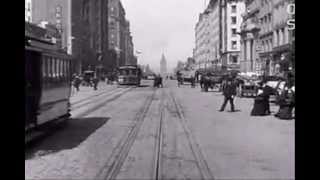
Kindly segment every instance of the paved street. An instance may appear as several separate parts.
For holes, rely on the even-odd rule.
[[[199,86],[192,88],[188,85],[184,85],[178,88],[176,81],[164,81],[164,88],[155,89],[151,86],[154,81],[143,81],[141,87],[117,87],[117,85],[108,85],[101,83],[97,91],[85,87],[71,97],[72,111],[72,117],[68,122],[57,127],[46,136],[29,145],[26,149],[25,158],[25,179],[294,179],[294,121],[279,120],[272,116],[256,117],[249,116],[253,104],[253,98],[235,98],[236,112],[227,112],[231,109],[228,104],[225,112],[218,112],[223,99],[220,92],[201,92]],[[272,105],[271,108],[274,114],[278,107]]]

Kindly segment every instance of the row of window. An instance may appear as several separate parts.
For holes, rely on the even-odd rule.
[[[237,24],[237,17],[236,16],[232,16],[231,19],[231,24]]]
[[[42,75],[44,82],[44,86],[48,86],[51,84],[64,83],[69,81],[70,77],[70,61],[65,59],[58,58],[49,56],[43,56],[42,63]]]
[[[231,48],[234,50],[238,49],[237,48],[237,41],[231,41]]]
[[[138,75],[138,71],[136,70],[124,69],[126,70],[120,70],[119,74],[120,72],[120,75]]]
[[[272,22],[272,17],[271,13],[269,13],[259,19],[261,27],[262,27],[263,33],[265,33],[267,31],[271,31],[272,27],[272,23],[271,20]]]

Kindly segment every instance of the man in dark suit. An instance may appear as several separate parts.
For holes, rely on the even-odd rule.
[[[228,101],[230,102],[231,108],[231,112],[235,112],[234,105],[234,98],[236,94],[236,83],[233,81],[234,80],[229,78],[226,82],[226,83],[223,89],[224,101],[222,105],[220,110],[219,110],[220,112],[224,111],[224,110],[226,106]]]

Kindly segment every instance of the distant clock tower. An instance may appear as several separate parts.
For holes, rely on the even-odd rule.
[[[161,58],[160,65],[160,73],[162,77],[168,76],[167,75],[167,63],[164,55],[163,53]]]

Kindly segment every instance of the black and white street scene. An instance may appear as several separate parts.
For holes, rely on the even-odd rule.
[[[30,180],[57,179],[101,180],[106,179],[159,179],[258,180],[295,179],[295,39],[294,0],[25,0],[25,178]]]

